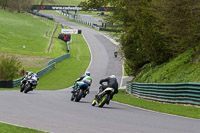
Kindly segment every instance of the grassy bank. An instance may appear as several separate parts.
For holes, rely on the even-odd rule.
[[[134,81],[138,82],[151,83],[174,83],[193,82],[200,82],[200,58],[198,55],[193,57],[191,56],[195,53],[194,52],[193,50],[189,50],[184,53],[166,63],[159,65],[155,66],[151,64],[146,64],[148,65],[144,66],[140,74],[138,75],[137,76]]]
[[[0,39],[1,37],[0,44],[0,52],[11,53],[19,54],[23,54],[40,55],[44,55],[44,52],[47,48],[50,41],[50,36],[45,36],[48,31],[50,35],[55,27],[55,22],[48,20],[42,19],[38,17],[34,17],[31,15],[27,14],[23,14],[11,13],[0,9]]]
[[[19,127],[7,124],[1,123],[0,124],[0,133],[45,133],[45,132],[37,130],[27,128]]]
[[[150,110],[166,113],[171,114],[182,116],[193,118],[200,119],[200,109],[199,107],[191,106],[178,105],[174,104],[162,103],[146,100],[139,98],[137,98],[131,95],[126,93],[124,89],[123,90],[119,90],[119,93],[114,96],[113,100],[118,102],[128,104],[134,106],[139,107]]]

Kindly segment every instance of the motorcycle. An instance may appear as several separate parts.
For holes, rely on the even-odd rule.
[[[97,103],[99,107],[103,107],[105,104],[109,104],[111,96],[114,92],[114,89],[109,87],[108,86],[105,90],[101,90],[101,89],[100,87],[100,92],[96,95],[95,96],[95,97],[92,103],[92,106],[95,106]]]
[[[88,88],[83,85],[85,83],[81,82],[76,82],[76,80],[73,87],[74,89],[72,92],[71,101],[76,100],[74,101],[78,102],[82,99],[80,98],[85,98],[85,97],[88,93],[88,91],[86,89]]]
[[[38,80],[37,76],[33,76],[32,78],[28,77],[24,77],[26,78],[22,80],[20,86],[20,92],[23,92],[24,90],[24,93],[29,93],[27,92],[31,91],[36,88],[36,87],[38,83],[38,81],[36,80]]]

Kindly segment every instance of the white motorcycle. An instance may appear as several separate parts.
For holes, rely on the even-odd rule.
[[[38,83],[38,77],[35,73],[31,78],[26,77],[26,79],[22,80],[20,86],[20,92],[23,92],[24,90],[24,93],[29,93],[27,92],[31,91],[36,88],[36,87]]]

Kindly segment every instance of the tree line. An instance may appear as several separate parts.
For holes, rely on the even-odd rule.
[[[125,59],[126,59],[126,70],[128,74],[133,75],[137,74],[145,64],[150,63],[157,65],[166,62],[184,52],[189,49],[193,49],[195,52],[195,54],[200,54],[199,46],[200,42],[200,0],[116,0],[88,0],[79,4],[85,7],[85,9],[94,8],[101,6],[107,6],[111,5],[115,7],[115,11],[111,15],[109,21],[115,22],[115,25],[120,25],[123,29],[124,33],[121,37],[121,49]]]

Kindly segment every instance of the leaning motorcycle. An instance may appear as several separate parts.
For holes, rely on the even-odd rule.
[[[87,94],[87,89],[86,91],[87,88],[83,86],[80,86],[85,83],[81,82],[74,82],[73,91],[72,92],[71,101],[76,100],[74,101],[78,102],[82,99],[80,98],[85,98],[85,97]]]
[[[109,104],[111,95],[114,93],[114,89],[109,87],[108,87],[104,90],[99,92],[95,97],[92,103],[92,106],[95,106],[97,103],[99,107],[103,107],[105,104]]]
[[[37,80],[30,79],[29,81],[28,79],[25,85],[24,93],[29,93],[27,92],[31,91],[36,88],[37,84]]]

